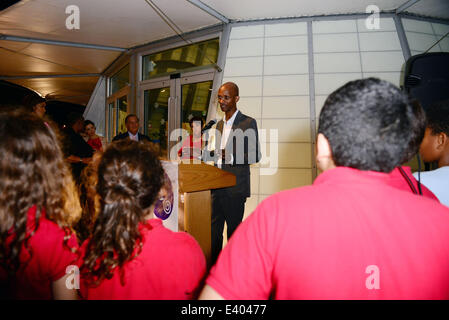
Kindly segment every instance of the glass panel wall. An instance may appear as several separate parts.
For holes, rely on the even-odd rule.
[[[205,121],[207,117],[207,113],[212,90],[213,81],[206,81],[204,82],[194,83],[182,85],[181,89],[182,101],[181,111],[182,113],[182,127],[190,132],[191,130],[189,123],[190,119],[195,116],[199,116]]]
[[[109,95],[111,95],[118,91],[122,88],[126,86],[130,83],[129,76],[129,64],[128,64],[110,78],[110,87],[109,85],[110,90]]]
[[[111,140],[115,135],[115,125],[112,124],[115,124],[115,117],[114,108],[114,104],[113,102],[108,104],[108,124],[109,122],[108,131],[108,139]]]
[[[168,135],[168,105],[170,94],[170,88],[157,88],[157,89],[144,90],[144,122],[145,134],[149,136],[151,140],[155,145],[160,157],[168,159],[167,143]]]
[[[125,133],[127,130],[125,123],[125,119],[128,114],[127,109],[128,105],[127,100],[127,95],[126,95],[117,99],[118,114],[118,134]]]
[[[156,53],[144,56],[142,62],[142,80],[146,80],[152,77],[171,73],[177,71],[183,71],[194,68],[213,65],[217,62],[219,46],[219,38],[205,41]]]

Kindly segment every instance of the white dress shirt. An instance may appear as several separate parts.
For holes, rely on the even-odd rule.
[[[138,138],[138,134],[137,132],[134,136],[131,132],[128,131],[128,132],[130,139],[135,141],[139,141]]]
[[[236,110],[230,119],[226,121],[226,115],[224,115],[223,120],[223,128],[221,140],[221,144],[220,148],[221,150],[225,149],[230,133],[231,133],[233,124],[237,114],[240,110]],[[220,169],[221,168],[222,162],[221,156],[217,161],[217,165]],[[231,154],[230,164],[233,160],[233,155]]]

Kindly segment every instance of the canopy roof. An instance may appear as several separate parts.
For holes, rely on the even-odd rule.
[[[22,0],[0,12],[0,78],[32,89],[44,96],[59,100],[86,105],[100,75],[120,56],[132,48],[174,36],[178,33],[185,33],[224,23],[267,19],[365,13],[366,7],[372,4],[372,0],[232,0],[129,0],[125,1],[111,0]],[[377,0],[376,4],[382,12],[401,12],[440,19],[449,20],[449,0]],[[66,27],[66,20],[72,12],[66,13],[66,7],[76,5],[80,11],[80,28],[71,30]]]

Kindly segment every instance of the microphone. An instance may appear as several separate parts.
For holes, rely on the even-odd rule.
[[[218,121],[214,119],[210,121],[204,126],[204,127],[201,131],[202,134],[205,131],[210,129],[210,128]]]

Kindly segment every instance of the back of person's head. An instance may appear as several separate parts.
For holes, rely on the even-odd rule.
[[[427,127],[431,129],[433,135],[444,133],[449,137],[449,100],[443,100],[445,101],[440,101],[430,105],[430,106],[425,109],[425,113],[427,122]]]
[[[22,101],[23,106],[25,107],[27,111],[32,112],[34,111],[34,107],[39,104],[47,101],[45,99],[41,97],[38,94],[32,93],[25,96]]]
[[[416,140],[423,136],[423,127],[416,118],[419,110],[414,109],[407,96],[399,88],[388,82],[373,78],[369,78],[349,82],[329,95],[320,114],[318,132],[323,134],[328,139],[332,153],[332,158],[336,166],[343,166],[363,170],[369,170],[381,172],[390,172],[413,153],[417,151]]]
[[[98,168],[97,192],[100,198],[100,212],[96,220],[92,237],[89,242],[82,271],[86,276],[88,282],[99,283],[102,279],[112,277],[114,268],[119,267],[121,272],[124,264],[134,258],[133,253],[135,249],[142,245],[142,241],[138,226],[142,222],[148,217],[149,209],[156,199],[163,182],[164,172],[161,164],[148,143],[129,140],[122,140],[112,143],[108,147],[102,156]]]
[[[23,244],[27,247],[28,240],[31,236],[27,231],[27,213],[31,207],[36,206],[36,221],[38,221],[44,211],[47,218],[57,223],[60,227],[67,228],[72,226],[79,218],[80,208],[73,182],[59,146],[59,141],[54,131],[37,116],[31,113],[17,112],[0,113],[0,245],[0,261],[4,267],[11,272],[15,272],[20,264],[19,256]],[[38,224],[36,224],[34,231],[38,229]],[[13,238],[5,242],[13,234]]]
[[[80,113],[74,112],[70,112],[67,116],[66,124],[70,127],[74,125],[76,122],[81,121],[84,121],[84,119],[83,115]],[[84,122],[83,122],[83,126],[84,124]]]

